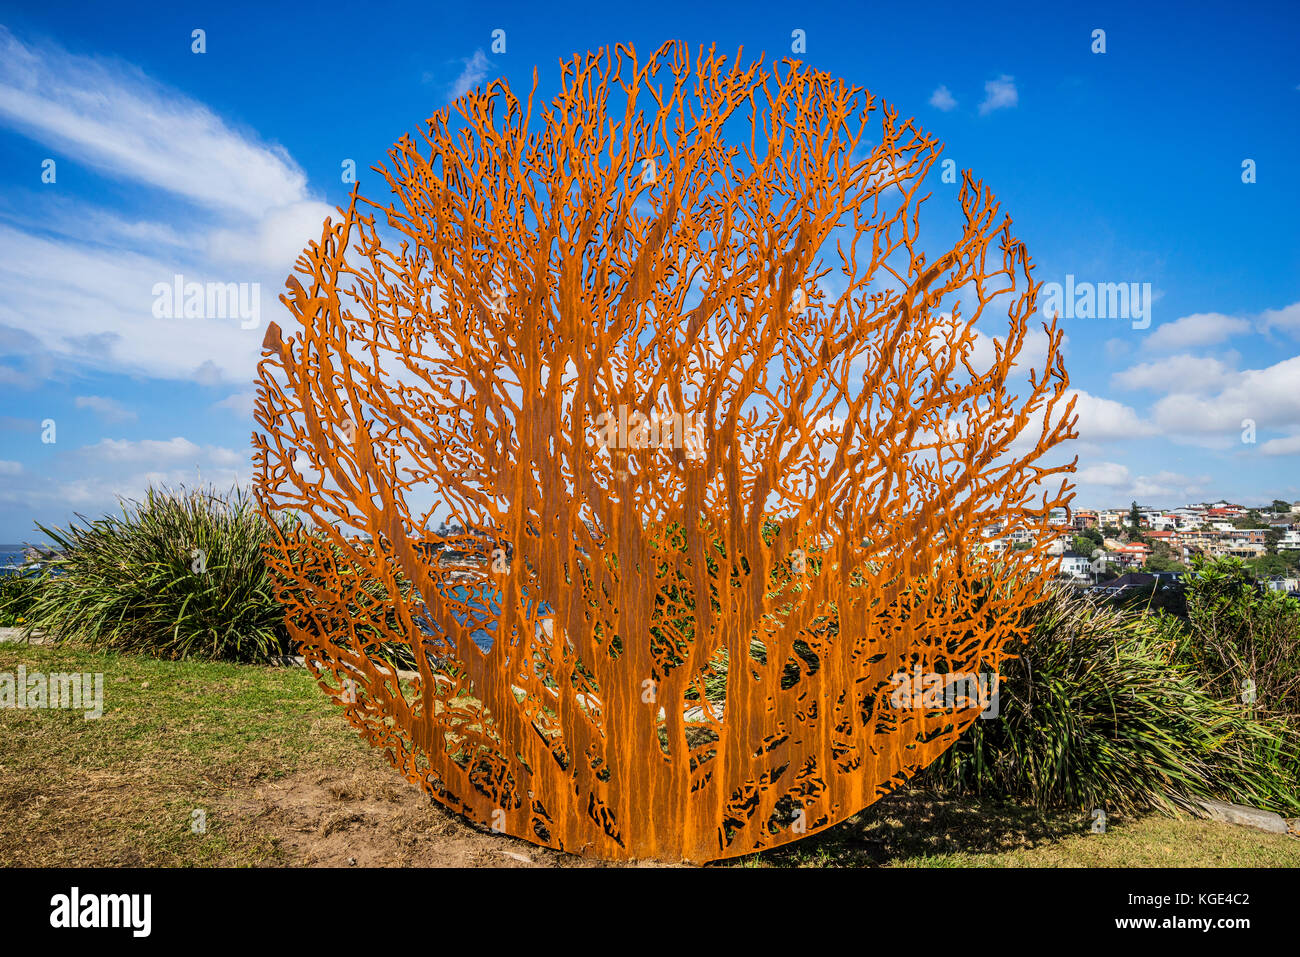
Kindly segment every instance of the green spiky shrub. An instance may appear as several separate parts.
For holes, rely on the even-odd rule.
[[[1203,559],[1193,559],[1193,571],[1183,580],[1187,612],[1187,633],[1182,648],[1186,659],[1206,676],[1214,690],[1222,697],[1242,697],[1244,693],[1257,712],[1300,718],[1300,601],[1279,592],[1266,591],[1239,558]]]
[[[0,575],[0,627],[14,627],[27,625],[30,619],[31,609],[36,600],[40,581],[35,575],[27,573]]]
[[[289,653],[289,643],[262,550],[271,530],[251,497],[238,489],[223,496],[211,490],[150,489],[142,502],[123,501],[121,515],[73,523],[66,529],[40,527],[59,553],[42,574],[37,598],[30,610],[31,625],[56,641],[72,641],[167,659],[198,658],[253,662]]]
[[[1191,809],[1198,797],[1218,798],[1293,814],[1300,810],[1300,789],[1296,781],[1297,744],[1293,726],[1285,719],[1259,716],[1237,699],[1218,696],[1206,678],[1179,653],[1186,634],[1172,616],[1096,603],[1078,594],[1054,592],[1030,613],[1033,624],[1030,640],[1003,669],[998,718],[976,721],[955,745],[922,774],[919,782],[953,792],[1030,801],[1038,807],[1102,808],[1119,811]]]

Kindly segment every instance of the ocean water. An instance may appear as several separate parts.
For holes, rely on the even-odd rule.
[[[464,627],[480,626],[471,632],[471,639],[486,653],[492,646],[501,608],[501,592],[488,582],[473,588],[466,585],[456,585],[449,594],[457,600],[466,603],[472,611],[468,614],[454,609],[451,615]],[[544,603],[539,610],[543,613],[550,612],[550,606]],[[427,633],[433,633],[433,627],[427,624],[423,626]]]
[[[23,571],[26,545],[18,544],[0,544],[0,576],[19,574]],[[32,566],[26,566],[29,573],[33,571]]]

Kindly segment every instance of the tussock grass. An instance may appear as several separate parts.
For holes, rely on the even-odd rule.
[[[1003,670],[999,718],[978,721],[923,774],[922,781],[950,792],[1026,800],[1038,808],[1102,808],[1121,811],[1191,809],[1196,797],[1211,797],[1266,808],[1288,816],[1300,812],[1296,770],[1300,762],[1294,725],[1287,718],[1263,716],[1238,700],[1219,697],[1180,651],[1184,639],[1181,623],[1169,616],[1097,603],[1079,594],[1055,592],[1032,612],[1033,629],[1030,641]]]
[[[249,662],[289,653],[282,608],[275,599],[274,585],[263,558],[262,547],[271,530],[250,496],[237,489],[224,497],[205,489],[175,491],[150,488],[143,502],[123,502],[121,515],[74,522],[66,529],[39,527],[58,550],[41,576],[36,600],[29,610],[31,622],[55,642],[72,640],[121,651],[144,653],[164,659],[202,658]]]

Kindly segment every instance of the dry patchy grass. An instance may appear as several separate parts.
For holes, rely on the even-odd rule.
[[[0,644],[0,672],[103,672],[105,679],[104,717],[86,721],[79,711],[0,711],[0,864],[39,866],[239,866],[243,865],[580,866],[589,862],[478,829],[433,804],[358,738],[304,670],[201,662],[166,662],[75,648]],[[750,866],[1300,866],[1300,841],[1211,822],[1153,816],[1112,820],[1105,835],[1092,835],[1083,814],[1036,815],[1024,808],[938,798],[925,792],[903,791],[878,803],[842,825],[794,845],[739,861]],[[205,810],[207,833],[192,833],[191,814]]]

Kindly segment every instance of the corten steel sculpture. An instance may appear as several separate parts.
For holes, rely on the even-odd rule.
[[[981,711],[981,699],[898,698],[899,677],[993,675],[1023,634],[1022,613],[1040,598],[1047,576],[1048,510],[1069,503],[1068,464],[1044,465],[1045,453],[1075,433],[1057,326],[1030,330],[1036,300],[1027,254],[989,192],[968,173],[953,193],[952,240],[937,254],[922,251],[918,208],[940,145],[866,92],[795,62],[745,64],[671,43],[643,61],[627,46],[564,63],[559,92],[540,112],[499,82],[461,98],[391,150],[385,202],[354,197],[302,256],[284,299],[297,324],[267,332],[257,406],[258,493],[285,529],[271,553],[292,633],[314,673],[368,740],[439,801],[487,827],[555,848],[600,858],[720,859],[786,843],[852,816],[936,758]],[[1029,336],[1046,334],[1042,369],[1013,368]],[[995,523],[1028,546],[998,554],[984,547]],[[987,309],[998,339],[976,332]]]

